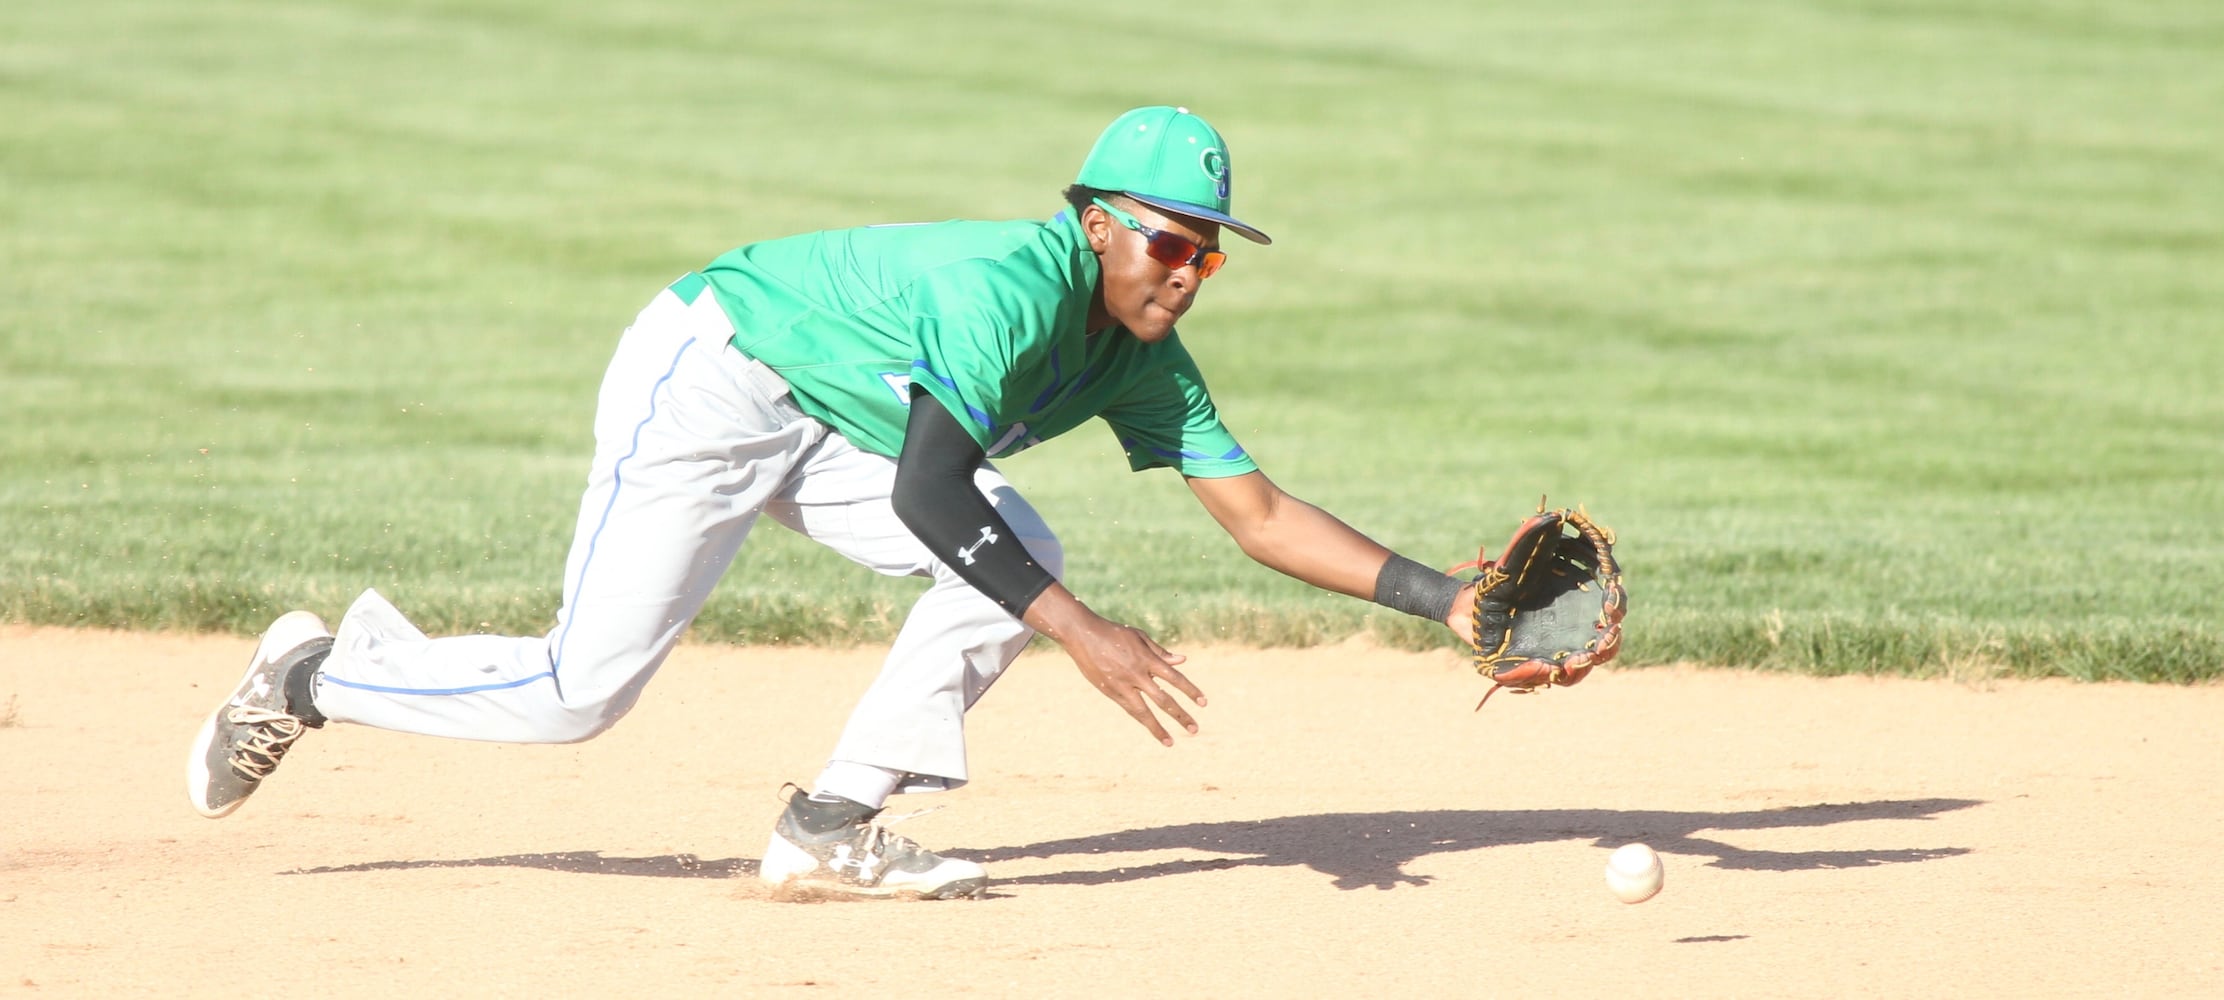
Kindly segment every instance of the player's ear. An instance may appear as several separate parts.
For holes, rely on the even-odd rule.
[[[1101,256],[1106,251],[1113,234],[1113,230],[1116,224],[1110,215],[1098,206],[1092,204],[1082,209],[1079,217],[1081,226],[1093,252]]]

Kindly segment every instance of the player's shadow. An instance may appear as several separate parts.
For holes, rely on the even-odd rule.
[[[1786,852],[1747,849],[1699,835],[1703,832],[1817,827],[1881,820],[1927,821],[1939,814],[1981,804],[1969,799],[1925,799],[1819,804],[1736,812],[1597,810],[1446,810],[1340,813],[1153,827],[1005,847],[945,851],[947,855],[984,863],[1168,851],[1208,855],[1121,866],[1093,865],[1040,874],[995,878],[997,885],[1117,883],[1208,870],[1248,867],[1306,867],[1325,875],[1341,890],[1425,884],[1429,879],[1405,872],[1408,863],[1431,854],[1565,840],[1587,840],[1605,848],[1639,840],[1673,856],[1711,857],[1710,867],[1771,871],[1845,868],[1926,861],[1970,853],[1967,847],[1880,848]],[[606,857],[596,850],[502,855],[477,858],[391,860],[293,870],[290,875],[472,867],[513,867],[586,874],[719,879],[754,876],[758,862],[747,858],[703,859],[684,854],[640,857]]]
[[[1700,833],[1815,827],[1881,820],[1928,820],[1938,814],[1982,804],[1970,799],[1923,799],[1819,804],[1737,812],[1597,810],[1446,810],[1327,814],[1154,827],[1005,847],[944,852],[985,864],[1026,859],[1175,851],[1212,855],[1121,866],[1096,865],[1043,874],[996,878],[999,884],[1104,884],[1212,869],[1303,866],[1328,876],[1340,890],[1426,884],[1427,878],[1406,873],[1405,865],[1426,855],[1561,840],[1587,840],[1606,848],[1640,840],[1669,855],[1712,858],[1709,867],[1769,871],[1851,868],[1932,860],[1970,853],[1967,847],[1893,847],[1804,851],[1775,851],[1741,848]]]
[[[421,859],[378,861],[290,870],[280,874],[324,874],[446,868],[493,867],[522,868],[582,874],[624,875],[642,877],[697,878],[719,879],[754,876],[760,862],[744,858],[704,859],[688,854],[634,857],[609,857],[596,850],[499,855],[464,859]]]

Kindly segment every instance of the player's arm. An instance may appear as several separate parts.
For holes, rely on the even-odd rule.
[[[1259,470],[1224,478],[1184,477],[1203,506],[1248,556],[1261,564],[1319,588],[1367,600],[1446,624],[1464,639],[1470,638],[1469,589],[1453,578],[1392,552],[1332,515],[1283,491]]]
[[[1019,618],[1042,592],[1057,585],[1053,576],[1031,556],[1006,521],[974,484],[974,474],[985,460],[985,452],[944,405],[927,392],[914,388],[903,446],[899,457],[890,501],[897,517],[940,559],[969,584]]]
[[[1194,719],[1157,682],[1164,680],[1202,706],[1206,697],[1174,666],[1184,661],[1138,629],[1097,616],[1034,560],[1001,515],[974,484],[973,475],[985,459],[985,452],[939,399],[915,387],[891,498],[894,513],[931,551],[967,583],[1064,648],[1094,687],[1116,702],[1166,746],[1173,741],[1150,707],[1154,705],[1190,733],[1198,732]]]

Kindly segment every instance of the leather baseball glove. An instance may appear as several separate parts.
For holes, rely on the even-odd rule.
[[[1501,687],[1519,693],[1579,683],[1592,668],[1612,660],[1619,650],[1626,597],[1618,564],[1613,557],[1614,533],[1579,509],[1545,510],[1540,501],[1539,512],[1519,525],[1497,560],[1480,559],[1453,570],[1478,569],[1472,615],[1475,669],[1495,682],[1476,709]]]

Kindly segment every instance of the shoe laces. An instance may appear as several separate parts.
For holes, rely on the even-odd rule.
[[[243,727],[245,732],[233,745],[228,762],[238,774],[251,781],[259,781],[271,773],[291,746],[305,731],[305,724],[299,718],[283,712],[252,706],[242,706],[231,709],[227,719],[235,725]]]
[[[891,816],[878,815],[867,821],[861,837],[866,854],[887,857],[897,853],[912,854],[926,853],[915,841],[889,830],[889,826],[940,810],[943,806],[934,806]]]

